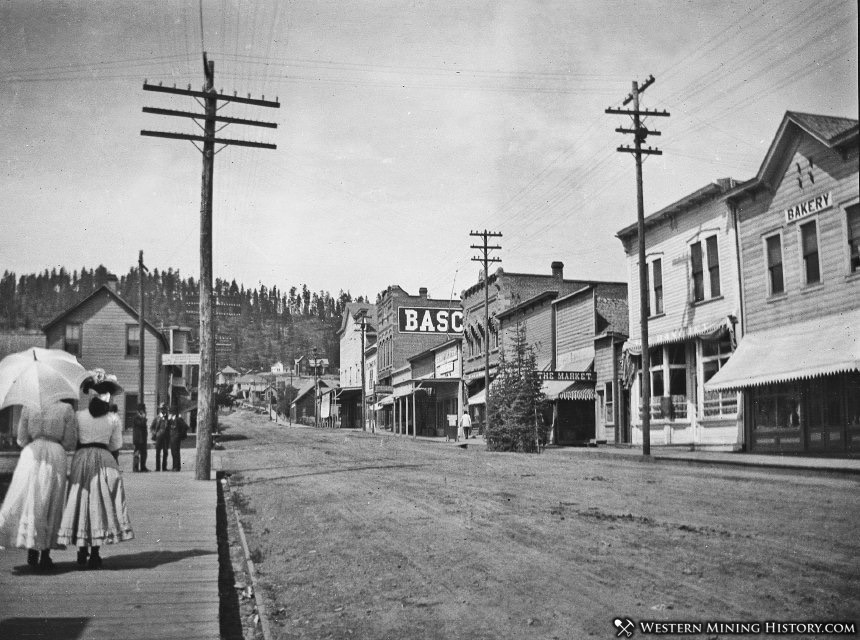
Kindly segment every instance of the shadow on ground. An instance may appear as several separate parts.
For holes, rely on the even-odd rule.
[[[67,640],[74,640],[81,637],[83,632],[89,621],[88,617],[51,618],[35,617],[0,619],[0,638],[23,638],[35,640],[54,640],[60,638]]]

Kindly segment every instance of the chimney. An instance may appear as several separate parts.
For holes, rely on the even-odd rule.
[[[428,289],[425,287],[420,287],[419,290],[419,297],[423,298],[424,299],[428,299]]]
[[[559,280],[563,280],[563,274],[564,264],[560,261],[555,261],[551,263],[552,276]]]
[[[115,275],[111,274],[107,276],[106,285],[113,293],[117,293],[118,279]]]

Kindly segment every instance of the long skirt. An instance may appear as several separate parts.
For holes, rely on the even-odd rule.
[[[41,438],[30,443],[22,450],[0,512],[0,546],[42,550],[61,547],[58,543],[57,533],[60,526],[66,495],[66,477],[67,465],[66,452],[59,443]]]
[[[100,546],[107,543],[116,543],[132,539],[134,535],[128,514],[123,481],[116,461],[106,449],[85,446],[76,452],[72,461],[69,479],[69,490],[58,538],[61,543],[80,547],[87,546]]]

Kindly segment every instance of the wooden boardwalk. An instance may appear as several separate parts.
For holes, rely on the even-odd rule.
[[[26,551],[17,549],[0,550],[0,639],[14,638],[62,640],[93,639],[174,639],[191,640],[219,638],[218,552],[216,526],[216,483],[194,480],[194,449],[183,449],[183,472],[131,473],[131,452],[123,450],[120,459],[135,538],[131,541],[102,547],[103,569],[95,571],[77,570],[75,548],[51,552],[57,569],[47,573],[33,572],[26,564]],[[154,452],[150,451],[149,467],[154,466]]]

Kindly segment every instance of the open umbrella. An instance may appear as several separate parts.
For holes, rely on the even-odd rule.
[[[62,350],[33,347],[21,352],[6,356],[0,363],[0,409],[14,405],[21,405],[33,408],[38,410],[55,402],[65,399],[78,400],[80,392],[80,385],[89,374],[73,355]]]

